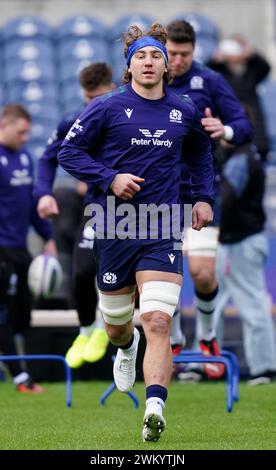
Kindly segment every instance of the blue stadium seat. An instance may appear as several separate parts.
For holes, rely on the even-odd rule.
[[[120,86],[123,73],[126,68],[126,62],[124,57],[123,44],[121,41],[117,42],[114,43],[112,50],[113,54],[113,58],[112,65],[114,82],[118,85]]]
[[[127,31],[129,26],[134,24],[138,26],[145,32],[148,28],[153,22],[153,18],[151,16],[145,15],[133,14],[131,15],[127,15],[121,16],[115,24],[111,28],[109,32],[109,37],[111,41],[117,40],[121,37],[123,33]]]
[[[190,23],[191,23],[196,33],[197,37],[199,35],[211,38],[218,42],[220,34],[219,29],[216,23],[207,16],[201,14],[195,13],[187,13],[189,14],[178,15],[178,17],[173,19],[184,19]]]
[[[3,73],[5,82],[16,81],[20,80],[24,82],[37,81],[41,80],[45,81],[52,80],[54,81],[56,77],[53,63],[50,61],[41,60],[37,61],[16,61],[13,60],[6,62]]]
[[[40,140],[31,140],[28,142],[27,149],[29,152],[32,158],[34,165],[36,166],[37,161],[42,155],[44,151],[47,141],[43,139],[42,141]]]
[[[77,96],[71,99],[64,102],[63,107],[64,114],[65,116],[69,116],[73,115],[77,113],[81,113],[81,112],[84,107],[84,103],[82,98]]]
[[[52,38],[52,29],[45,21],[41,20],[41,18],[33,16],[21,16],[14,19],[6,24],[3,29],[3,37],[4,41],[9,42],[14,40],[23,39],[31,39],[37,37]]]
[[[33,122],[39,122],[43,123],[46,122],[51,126],[55,127],[58,122],[60,118],[60,110],[55,102],[51,103],[47,101],[46,102],[32,103],[23,103],[26,107],[30,113],[33,119]]]
[[[122,83],[122,77],[126,68],[126,64],[124,59],[120,60],[122,61],[117,60],[114,64],[113,69],[113,79],[117,86],[120,86]]]
[[[104,40],[91,38],[92,39],[79,39],[71,38],[60,42],[58,48],[57,52],[59,60],[63,61],[69,58],[69,60],[72,58],[80,60],[86,59],[94,62],[97,61],[106,61],[108,58],[109,52],[107,43]]]
[[[50,123],[41,121],[34,120],[32,123],[30,135],[30,140],[33,141],[43,141],[46,143],[49,137],[52,133],[55,128],[56,127],[54,122]]]
[[[5,61],[10,60],[18,59],[23,60],[36,60],[40,58],[53,59],[53,49],[52,42],[46,39],[42,38],[34,38],[36,39],[24,40],[20,39],[12,42],[11,43],[7,42],[3,49],[3,56]]]
[[[104,39],[106,36],[106,28],[100,20],[93,18],[89,16],[83,16],[79,15],[79,16],[70,17],[59,25],[57,29],[56,36],[58,40],[62,40],[66,38],[87,38],[96,37]]]
[[[218,42],[214,39],[212,37],[208,38],[205,36],[201,36],[201,34],[199,34],[196,41],[194,57],[196,61],[203,63],[207,63],[209,59],[210,60],[218,46]]]
[[[89,60],[80,60],[82,61],[74,60],[68,61],[70,60],[67,61],[60,64],[59,77],[59,81],[62,86],[64,86],[64,82],[73,80],[78,80],[80,72],[83,68],[90,64],[92,62]]]
[[[60,102],[62,103],[62,107],[66,103],[71,100],[72,101],[83,102],[83,93],[80,85],[78,80],[72,80],[65,83],[64,82],[64,86],[61,87],[60,92]]]
[[[115,59],[116,63],[118,61],[124,61],[124,48],[123,41],[117,41],[113,44],[112,49],[113,62]]]
[[[15,101],[34,102],[39,102],[43,100],[53,101],[57,101],[58,97],[57,87],[55,83],[50,83],[30,82],[26,83],[22,82],[11,82],[6,85],[5,90],[5,97],[8,101],[17,102]]]

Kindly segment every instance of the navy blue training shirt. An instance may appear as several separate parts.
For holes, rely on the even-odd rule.
[[[199,111],[201,118],[205,117],[205,111],[206,107],[210,108],[214,117],[218,117],[224,125],[228,125],[233,129],[234,133],[231,143],[238,145],[246,143],[251,141],[253,136],[253,132],[245,111],[231,87],[226,81],[221,74],[214,71],[206,66],[193,61],[192,65],[188,72],[179,77],[176,77],[170,87],[176,94],[188,94],[190,98],[194,101]]]
[[[47,145],[41,157],[38,162],[37,169],[37,175],[34,188],[34,193],[37,198],[47,195],[53,195],[53,186],[58,164],[57,156],[59,148],[69,130],[75,121],[79,113],[69,117],[67,117],[61,120],[56,129],[48,140]]]
[[[91,185],[93,203],[99,203],[104,209],[106,205],[106,196],[113,195],[110,186],[117,173],[131,173],[146,179],[141,185],[141,190],[131,200],[125,201],[134,206],[152,203],[157,204],[166,203],[170,206],[180,202],[179,191],[181,175],[180,168],[183,157],[191,173],[193,201],[213,202],[213,170],[210,140],[202,128],[197,110],[189,98],[178,96],[169,89],[165,87],[165,96],[157,100],[148,100],[137,94],[129,84],[92,101],[75,122],[66,137],[58,153],[59,162],[64,169],[77,178]],[[120,199],[116,198],[116,205],[126,203]]]
[[[52,238],[52,231],[49,222],[43,220],[37,215],[36,208],[37,202],[33,196],[33,169],[31,157],[25,149],[14,151],[0,144],[0,243],[0,247],[26,248],[26,239],[29,226],[33,225],[38,234],[46,241]]]

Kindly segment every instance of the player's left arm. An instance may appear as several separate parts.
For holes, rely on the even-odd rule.
[[[190,173],[191,187],[191,193],[193,201],[192,222],[193,229],[199,230],[203,227],[208,225],[212,221],[213,217],[212,207],[213,201],[213,192],[214,178],[213,159],[211,151],[211,144],[209,138],[204,131],[200,122],[198,112],[195,112],[194,122],[189,134],[185,139],[183,145],[183,157]]]
[[[239,145],[247,143],[251,141],[253,137],[253,130],[245,111],[242,105],[239,101],[231,87],[220,74],[216,74],[216,78],[210,83],[212,97],[216,111],[216,115],[211,114],[205,109],[205,116],[201,122],[204,128],[204,130],[210,134],[212,138],[222,138],[236,145]]]

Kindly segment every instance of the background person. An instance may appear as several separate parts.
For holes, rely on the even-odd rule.
[[[96,311],[98,299],[95,283],[96,265],[93,252],[94,238],[93,231],[85,227],[90,217],[84,216],[84,208],[91,200],[85,183],[76,182],[77,191],[65,188],[59,188],[60,209],[53,194],[53,185],[58,165],[57,154],[60,146],[66,135],[75,121],[76,114],[61,121],[53,135],[49,140],[48,144],[38,164],[38,173],[35,190],[35,195],[39,197],[38,212],[42,218],[46,218],[58,215],[57,220],[57,236],[59,241],[58,246],[61,250],[71,253],[73,244],[73,292],[80,324],[80,330],[79,334],[66,354],[66,359],[70,367],[77,368],[86,362],[94,362],[100,360],[104,355],[108,346],[108,339],[101,320],[96,322]],[[96,97],[111,91],[115,88],[112,78],[112,70],[106,63],[95,63],[87,66],[80,72],[80,82],[83,90],[84,102],[89,103]]]
[[[29,114],[20,104],[10,104],[3,108],[0,121],[0,221],[0,348],[3,354],[16,355],[14,335],[20,335],[22,340],[24,331],[30,324],[32,300],[27,281],[28,271],[31,261],[31,257],[27,249],[27,233],[31,224],[37,232],[45,241],[44,250],[51,255],[56,256],[56,249],[49,223],[39,218],[36,212],[36,202],[33,197],[33,169],[31,157],[24,147],[28,142],[31,125],[31,118]],[[19,362],[6,362],[18,391],[30,393],[40,393],[44,391],[39,385],[35,384],[29,374],[23,369]]]

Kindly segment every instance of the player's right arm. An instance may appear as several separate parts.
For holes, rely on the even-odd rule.
[[[41,218],[48,218],[59,213],[58,205],[53,195],[53,191],[52,190],[58,164],[57,154],[60,146],[63,140],[71,126],[72,121],[61,120],[57,128],[52,134],[48,140],[47,144],[42,156],[38,161],[37,176],[34,188],[34,195],[38,200],[38,204],[37,209],[38,213]]]
[[[97,98],[86,107],[72,126],[65,138],[58,153],[58,160],[61,166],[69,173],[76,178],[88,184],[88,186],[92,184],[99,187],[105,194],[110,188],[116,196],[124,200],[131,199],[140,188],[139,183],[145,180],[137,176],[127,173],[119,174],[118,171],[110,167],[105,166],[100,160],[93,157],[94,149],[100,147],[102,139],[107,131],[108,123],[108,113],[101,98]]]

